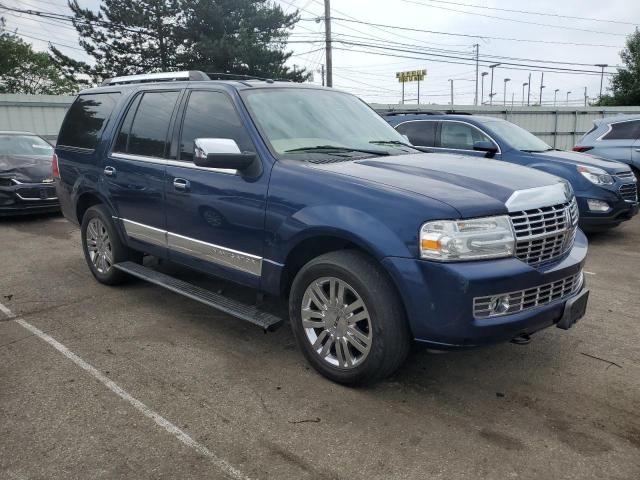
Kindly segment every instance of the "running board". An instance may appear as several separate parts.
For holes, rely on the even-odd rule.
[[[273,331],[283,324],[283,319],[269,313],[260,310],[254,306],[240,302],[181,280],[166,274],[133,262],[127,261],[114,264],[114,267],[126,273],[202,303],[230,315],[249,322],[266,330]]]

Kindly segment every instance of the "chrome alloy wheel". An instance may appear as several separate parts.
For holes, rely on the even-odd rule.
[[[98,273],[105,274],[110,270],[113,264],[113,255],[112,244],[106,227],[101,219],[96,217],[91,219],[87,225],[86,234],[86,244],[90,259]]]
[[[353,368],[361,364],[367,357],[371,348],[372,340],[372,327],[369,313],[361,297],[349,284],[335,277],[323,277],[316,280],[308,286],[303,296],[301,311],[302,325],[307,338],[313,349],[323,361],[333,366],[344,368]]]

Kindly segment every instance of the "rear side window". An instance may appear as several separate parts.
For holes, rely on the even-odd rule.
[[[120,93],[110,93],[90,94],[80,95],[72,105],[69,110],[66,116],[60,132],[57,144],[61,146],[65,146],[89,149],[95,149],[100,139],[100,137],[109,117],[113,110],[118,100]]]
[[[235,140],[241,151],[253,151],[254,147],[249,135],[229,98],[221,92],[207,91],[191,91],[185,112],[180,143],[180,160],[193,161],[193,143],[196,138],[222,138]]]
[[[397,127],[397,131],[402,134],[407,136],[413,145],[431,147],[435,146],[435,135],[437,122],[433,121],[412,121],[401,124]]]
[[[615,123],[611,124],[611,130],[601,138],[604,140],[613,140],[632,139],[634,140],[640,138],[640,119],[635,121],[630,121]]]
[[[168,130],[174,108],[179,95],[179,91],[163,91],[161,92],[146,92],[135,99],[129,109],[118,134],[114,152],[127,153],[137,155],[156,157],[164,157],[166,148]]]

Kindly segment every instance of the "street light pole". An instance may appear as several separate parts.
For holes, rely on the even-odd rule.
[[[333,86],[332,77],[333,70],[332,65],[332,50],[331,27],[330,4],[330,0],[324,0],[325,18],[325,41],[326,63],[326,84],[329,88]]]
[[[450,82],[450,101],[452,107],[454,104],[454,80],[452,79],[447,80]]]
[[[506,106],[506,94],[507,82],[508,82],[512,79],[508,78],[505,78],[504,80],[504,84],[503,101],[503,105]]]
[[[482,72],[481,75],[481,94],[480,105],[484,105],[484,77],[488,75],[488,72]]]
[[[531,80],[531,73],[529,73],[528,81],[527,98],[527,106],[531,105],[530,104],[530,98]]]
[[[523,107],[525,103],[525,99],[524,92],[525,88],[528,84],[528,82],[524,82],[522,85],[522,105]]]
[[[544,76],[544,72],[542,72],[541,76],[540,93],[540,107],[542,107],[542,93],[545,86],[543,83]]]
[[[560,89],[555,89],[554,94],[554,108],[556,105],[557,93],[558,93]]]
[[[493,98],[494,94],[493,89],[494,69],[501,64],[497,63],[497,64],[493,64],[488,67],[491,69],[490,94],[489,93],[490,98],[490,105],[494,104],[493,103]]]
[[[566,96],[566,104],[568,107],[569,103],[569,96],[572,92],[571,91],[567,91]]]
[[[608,67],[608,64],[597,64],[594,66],[602,68],[601,69],[601,79],[600,86],[599,101],[601,101],[602,97],[603,82],[604,72],[605,67]]]

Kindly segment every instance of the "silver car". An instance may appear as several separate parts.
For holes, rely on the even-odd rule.
[[[630,165],[640,180],[640,115],[622,115],[595,120],[593,128],[585,134],[574,147],[573,150],[612,160],[616,160]]]

